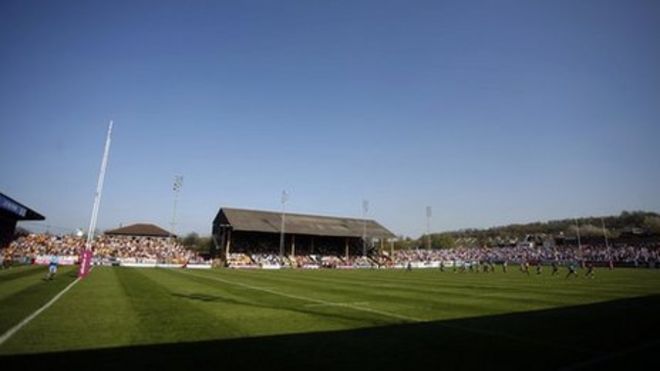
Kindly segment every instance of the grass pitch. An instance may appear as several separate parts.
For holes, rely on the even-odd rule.
[[[648,356],[656,357],[660,346],[660,270],[630,269],[596,270],[596,279],[565,278],[566,271],[554,277],[548,272],[527,276],[512,269],[507,273],[456,273],[433,270],[320,270],[316,271],[294,270],[269,271],[96,268],[87,279],[81,281],[46,310],[0,346],[0,364],[18,367],[68,368],[93,364],[95,368],[116,369],[120,367],[237,368],[265,368],[270,367],[339,369],[484,368],[558,369],[644,366]],[[47,302],[76,278],[74,268],[62,268],[55,281],[43,281],[45,267],[19,267],[0,272],[0,336]]]

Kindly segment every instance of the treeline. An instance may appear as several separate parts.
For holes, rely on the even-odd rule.
[[[457,245],[480,246],[519,241],[529,235],[555,237],[575,238],[579,227],[580,235],[585,238],[603,236],[603,223],[609,238],[615,239],[625,235],[647,236],[660,235],[660,214],[642,211],[623,211],[620,215],[601,217],[587,217],[583,218],[554,220],[546,222],[536,222],[524,224],[514,224],[483,229],[467,229],[431,234],[431,248],[450,248]],[[404,238],[396,247],[400,248],[414,248],[427,246],[427,237],[424,235],[417,239]]]
[[[199,236],[199,234],[195,232],[191,232],[184,237],[183,238],[179,237],[178,242],[182,244],[189,249],[201,253],[208,253],[214,248],[213,243],[214,244],[212,236]]]

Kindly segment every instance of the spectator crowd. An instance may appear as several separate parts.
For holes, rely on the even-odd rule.
[[[543,246],[515,246],[486,248],[460,247],[448,249],[415,249],[394,251],[392,255],[387,252],[372,254],[366,257],[359,255],[346,256],[325,251],[325,254],[309,254],[284,256],[281,260],[275,252],[250,254],[246,253],[231,253],[225,266],[238,268],[249,267],[279,266],[298,268],[372,268],[406,267],[409,263],[416,267],[465,265],[476,264],[551,264],[590,263],[603,266],[623,266],[638,267],[642,266],[655,267],[660,257],[660,244],[642,244],[637,246],[627,245],[604,246],[606,245],[560,246],[547,247]]]
[[[223,264],[228,267],[243,268],[287,267],[298,268],[337,268],[404,267],[409,265],[420,266],[452,266],[467,264],[550,264],[554,262],[562,264],[589,262],[598,265],[615,265],[655,267],[660,257],[660,243],[631,245],[623,245],[543,246],[521,245],[516,246],[487,248],[461,247],[433,250],[421,249],[397,250],[390,254],[386,252],[371,254],[365,257],[360,255],[345,256],[327,249],[314,254],[291,255],[280,258],[276,252],[262,248],[250,253],[230,253]],[[187,249],[174,239],[155,237],[118,236],[103,235],[96,237],[92,244],[95,262],[103,262],[175,264],[200,263],[205,261],[196,253]],[[53,255],[77,257],[84,248],[86,242],[84,238],[70,235],[58,236],[43,234],[28,234],[15,240],[6,248],[0,251],[0,256],[3,262],[17,261],[29,263],[40,257]]]
[[[95,238],[91,245],[94,253],[94,259],[98,261],[116,261],[138,263],[154,263],[183,264],[200,261],[200,256],[196,253],[187,249],[176,241],[168,238],[128,236],[114,236],[102,235]],[[4,260],[11,260],[27,262],[36,260],[39,256],[78,256],[85,247],[86,240],[81,237],[68,235],[60,236],[41,234],[28,234],[15,240],[0,253]]]
[[[602,245],[586,245],[579,247],[571,245],[550,247],[540,246],[520,246],[485,248],[467,248],[463,247],[438,250],[408,250],[396,251],[391,259],[397,264],[442,262],[446,263],[467,262],[490,263],[494,264],[513,263],[549,264],[553,262],[563,263],[578,262],[589,262],[599,265],[625,265],[630,266],[651,265],[655,266],[660,256],[660,245],[649,244],[637,246],[625,245],[610,246]]]

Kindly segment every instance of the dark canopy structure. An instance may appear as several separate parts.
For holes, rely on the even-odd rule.
[[[24,205],[1,193],[0,194],[0,248],[6,247],[12,239],[14,234],[16,225],[18,221],[33,220],[45,220],[44,216],[36,212]]]
[[[284,220],[285,243],[287,254],[295,255],[296,249],[300,252],[309,253],[336,253],[341,254],[356,253],[364,235],[369,242],[378,241],[382,242],[395,237],[393,233],[374,220],[343,217],[336,217],[290,213],[285,213]],[[282,213],[278,212],[229,208],[221,208],[213,222],[213,235],[218,249],[221,254],[226,254],[233,251],[248,252],[276,252],[279,248],[279,240],[282,228]]]
[[[124,236],[147,237],[176,237],[176,235],[172,234],[168,231],[154,224],[139,223],[127,226],[105,231],[104,234],[111,236]]]

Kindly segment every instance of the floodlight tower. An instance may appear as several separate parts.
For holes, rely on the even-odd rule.
[[[178,199],[181,190],[183,186],[183,176],[177,174],[174,178],[173,188],[174,196],[173,211],[171,225],[171,229],[170,236],[171,242],[176,234],[175,229],[176,231],[176,215]]]
[[[431,206],[427,206],[426,209],[426,217],[427,221],[426,228],[426,240],[427,250],[431,250],[431,243],[430,226],[430,222],[432,215],[432,211]]]
[[[285,189],[282,191],[281,200],[282,207],[281,218],[280,241],[279,246],[280,250],[279,255],[281,261],[283,262],[284,254],[285,231],[285,216],[286,218],[285,209],[285,205],[288,200],[289,196]]]

